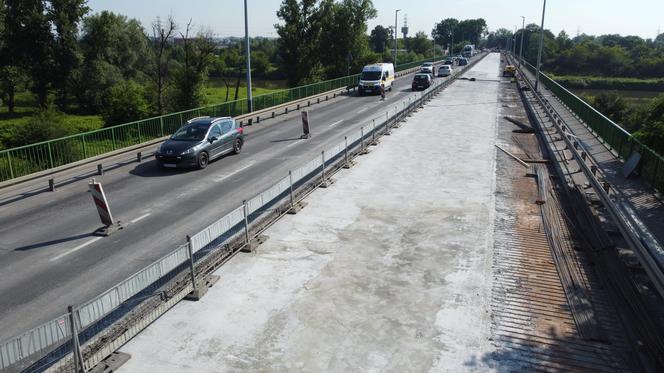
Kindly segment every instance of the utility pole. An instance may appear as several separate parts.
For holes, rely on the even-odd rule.
[[[521,39],[520,43],[519,56],[519,68],[521,68],[521,66],[523,42],[525,31],[525,17],[523,16],[521,16],[522,20]]]
[[[536,80],[535,87],[535,91],[538,92],[539,87],[539,83],[541,63],[541,58],[543,46],[544,28],[544,24],[546,4],[546,0],[544,0],[543,3],[542,17],[540,35],[540,41],[538,53],[537,64]]]
[[[247,90],[247,94],[248,112],[253,112],[252,84],[251,83],[251,61],[250,45],[248,29],[248,19],[247,4],[247,0],[244,0],[245,31],[245,40],[246,62],[246,68]]]
[[[515,24],[514,28],[515,30],[513,36],[513,54],[516,55],[516,39],[517,27]]]
[[[395,70],[396,72],[397,63],[398,45],[397,47],[398,27],[398,20],[397,16],[400,9],[395,10],[395,18],[394,37],[394,64]]]
[[[450,55],[453,56],[454,56],[454,32],[452,32],[451,37],[451,42]]]

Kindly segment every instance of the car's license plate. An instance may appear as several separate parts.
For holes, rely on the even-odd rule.
[[[171,168],[176,168],[176,165],[174,164],[163,164],[164,167]]]

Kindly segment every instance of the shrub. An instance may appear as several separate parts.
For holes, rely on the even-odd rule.
[[[141,85],[133,81],[129,80],[118,83],[106,90],[103,101],[102,116],[106,127],[139,120],[147,117],[149,113],[149,108],[148,103],[145,97],[145,90]]]
[[[21,146],[57,138],[70,135],[76,132],[73,128],[67,125],[64,114],[50,107],[49,108],[39,111],[29,119],[28,119],[24,125],[17,127],[9,145],[12,147]]]

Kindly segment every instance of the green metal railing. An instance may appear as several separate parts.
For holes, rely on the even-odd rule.
[[[131,146],[136,145],[171,134],[189,119],[200,116],[237,116],[249,113],[246,98],[234,101],[188,110],[69,136],[15,148],[0,151],[0,181],[4,181],[65,165]],[[335,89],[356,85],[359,78],[359,74],[339,78],[283,90],[253,97],[254,112]],[[418,66],[428,60],[408,63],[398,66],[397,71],[401,71]]]
[[[577,115],[608,145],[624,160],[628,159],[633,152],[637,152],[642,156],[637,171],[651,186],[660,192],[664,191],[664,158],[659,154],[638,140],[631,134],[610,119],[605,116],[583,100],[543,73],[540,73],[540,81],[570,109]],[[531,72],[536,73],[536,68],[524,60],[524,64]]]

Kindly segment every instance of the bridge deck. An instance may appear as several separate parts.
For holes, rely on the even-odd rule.
[[[580,259],[577,267],[593,290],[591,302],[606,333],[605,342],[583,341],[574,322],[545,234],[536,200],[537,186],[520,165],[493,148],[496,141],[513,148],[511,128],[498,119],[506,112],[523,116],[515,92],[498,78],[499,56],[490,55],[467,74],[478,81],[458,81],[411,118],[354,168],[337,175],[337,184],[311,195],[308,206],[296,216],[280,220],[266,233],[272,237],[253,255],[236,257],[217,272],[222,278],[200,303],[181,303],[124,347],[133,357],[121,371],[237,370],[306,371],[563,371],[627,371],[629,348],[613,308],[594,278],[592,266]],[[521,141],[534,152],[538,150],[533,138],[523,134]]]

